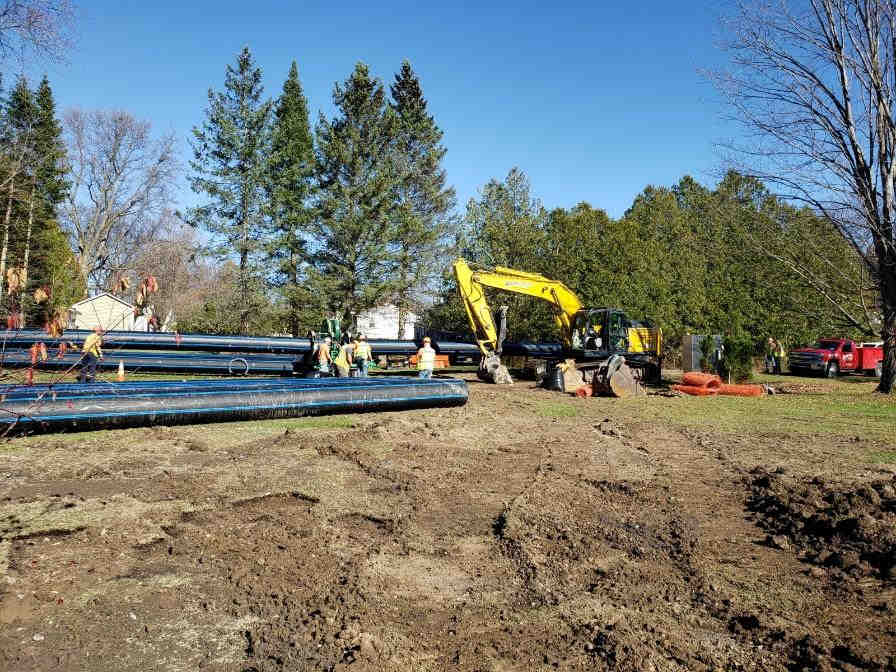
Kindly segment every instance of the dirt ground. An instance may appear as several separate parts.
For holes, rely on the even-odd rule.
[[[842,417],[824,410],[825,380],[769,398],[724,400],[651,396],[644,400],[574,399],[518,383],[510,388],[470,382],[470,403],[460,408],[256,423],[125,430],[17,439],[0,446],[0,670],[258,670],[896,670],[896,456],[893,403],[844,400]]]

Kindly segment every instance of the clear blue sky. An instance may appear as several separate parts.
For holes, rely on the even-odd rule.
[[[420,77],[431,110],[445,134],[447,176],[457,190],[460,209],[490,177],[503,178],[512,166],[520,166],[530,177],[534,193],[547,207],[570,206],[584,200],[619,217],[647,184],[670,185],[686,173],[711,183],[717,162],[712,144],[732,132],[722,122],[713,91],[697,70],[718,65],[724,57],[715,49],[719,3],[672,3],[654,0],[628,3],[580,2],[331,3],[282,1],[80,0],[79,42],[68,65],[46,67],[60,107],[121,107],[151,121],[157,131],[174,130],[181,139],[181,153],[187,159],[189,129],[202,121],[208,87],[221,88],[225,69],[243,45],[249,45],[264,71],[266,93],[277,96],[292,60],[296,60],[315,123],[318,111],[332,114],[332,83],[346,79],[356,61],[364,61],[388,85],[403,59],[409,59]],[[182,205],[196,202],[186,185],[181,187]]]

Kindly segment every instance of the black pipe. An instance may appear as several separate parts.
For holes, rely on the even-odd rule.
[[[97,395],[94,385],[70,385],[64,393],[48,394],[40,400],[8,397],[0,405],[0,424],[11,425],[14,432],[32,432],[97,429],[156,424],[178,424],[292,417],[336,413],[392,410],[463,405],[467,399],[466,383],[460,380],[445,378],[426,379],[410,378],[378,380],[369,379],[284,379],[282,384],[270,388],[258,387],[256,380],[236,381],[230,390],[212,386],[205,390],[161,391],[170,384],[163,380],[156,394],[149,383],[144,384],[144,392],[140,393],[113,385],[112,392]]]
[[[183,334],[152,332],[110,331],[104,333],[103,342],[105,348],[128,348],[140,350],[153,350],[291,354],[305,354],[313,348],[310,338],[271,337],[250,337],[231,335]],[[51,337],[41,330],[27,330],[13,331],[7,330],[0,338],[6,348],[26,348],[36,343],[43,343],[50,349],[57,349],[61,343],[71,342],[80,345],[91,331],[85,330],[67,330],[61,338]],[[372,338],[369,342],[374,355],[403,354],[414,354],[420,345],[412,341]],[[456,354],[477,352],[479,347],[474,344],[455,342],[445,342],[434,346],[437,351],[444,354]],[[317,338],[315,345],[322,340]]]

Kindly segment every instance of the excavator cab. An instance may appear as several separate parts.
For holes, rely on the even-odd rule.
[[[627,354],[630,349],[629,329],[631,325],[625,313],[618,309],[608,309],[603,308],[581,310],[574,317],[571,342],[572,350],[581,356],[590,358],[617,354]]]

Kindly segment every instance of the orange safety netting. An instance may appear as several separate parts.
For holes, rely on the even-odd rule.
[[[686,385],[676,384],[671,386],[673,390],[676,390],[692,396],[712,396],[718,394],[718,387],[703,387],[692,385]]]
[[[732,396],[759,397],[764,395],[763,386],[750,384],[734,384],[730,385],[726,384],[722,384],[717,392],[721,395]]]
[[[683,375],[682,382],[682,386],[687,386],[698,387],[708,389],[718,389],[722,383],[721,379],[717,375],[697,372],[688,372]]]

